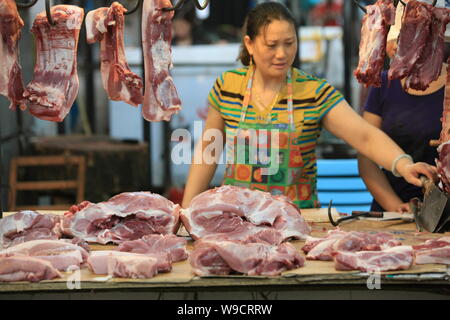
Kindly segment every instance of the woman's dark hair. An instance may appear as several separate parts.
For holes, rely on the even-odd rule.
[[[246,35],[250,37],[250,39],[254,40],[261,30],[275,20],[287,21],[293,25],[295,30],[296,36],[298,41],[298,30],[296,21],[292,14],[286,6],[281,3],[275,2],[266,2],[256,6],[248,13],[243,26],[241,49],[238,59],[243,65],[248,66],[250,63],[250,55],[247,50],[244,43],[244,36]]]

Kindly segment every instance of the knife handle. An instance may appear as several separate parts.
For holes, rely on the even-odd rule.
[[[352,211],[352,215],[364,215],[370,217],[384,218],[383,217],[383,212],[371,211]]]

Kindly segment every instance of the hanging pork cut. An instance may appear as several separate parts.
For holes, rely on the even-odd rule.
[[[183,223],[190,235],[196,240],[208,236],[245,241],[250,237],[261,238],[267,242],[279,243],[290,238],[303,239],[310,233],[311,229],[302,216],[297,207],[284,196],[274,196],[269,193],[236,186],[224,185],[224,186],[206,191],[196,196],[191,202],[188,208],[182,210],[181,217]],[[275,237],[269,234],[276,233]]]
[[[50,280],[56,278],[62,278],[61,272],[54,268],[50,262],[37,258],[26,256],[11,256],[9,257],[0,257],[0,282],[8,282],[23,281],[38,282],[42,280]]]
[[[145,88],[144,101],[142,107],[142,113],[144,118],[149,121],[169,121],[172,115],[178,112],[181,108],[181,102],[179,98],[172,78],[169,71],[172,66],[171,48],[172,34],[172,25],[173,11],[167,12],[160,10],[166,7],[172,7],[170,0],[144,0],[143,4],[142,23],[142,35],[144,59],[145,71]]]
[[[49,214],[41,214],[35,211],[28,210],[24,210],[0,219],[0,248],[7,247],[20,243],[32,240],[43,239],[49,239],[54,240],[59,239],[61,235],[60,224],[60,216]]]
[[[19,63],[19,49],[18,45],[21,35],[21,30],[24,25],[23,21],[19,15],[15,1],[16,0],[2,0],[0,3],[0,94],[6,96],[10,102],[9,108],[14,109],[18,106],[22,109],[26,108],[23,97],[24,87],[22,76],[21,67]]]
[[[395,23],[395,8],[391,0],[378,0],[375,4],[366,6],[367,11],[362,20],[361,37],[359,49],[359,61],[358,66],[354,73],[358,81],[366,86],[372,86],[381,87],[381,74],[384,64],[386,48],[386,41],[390,26]]]
[[[103,244],[110,242],[119,243],[130,240],[135,240],[149,234],[173,234],[178,230],[179,224],[179,213],[180,207],[160,195],[147,192],[126,192],[117,195],[106,201],[95,204],[88,201],[85,201],[78,205],[72,206],[69,212],[65,213],[62,224],[62,232],[67,235],[77,237],[89,242],[97,242]]]
[[[195,242],[195,246],[193,251],[188,258],[195,274],[200,276],[217,275],[226,275],[232,273],[239,273],[247,275],[260,275],[273,276],[281,274],[284,271],[295,269],[303,266],[305,260],[291,243],[283,243],[279,245],[271,245],[265,242],[244,243],[240,241],[232,240],[223,241],[207,240],[200,240]]]
[[[27,86],[24,93],[24,97],[26,98],[30,113],[40,119],[58,122],[62,122],[70,110],[77,96],[79,87],[79,83],[77,71],[77,49],[80,30],[84,14],[84,10],[78,6],[68,5],[58,5],[51,8],[51,15],[55,25],[50,25],[47,19],[45,11],[38,14],[34,21],[31,31],[35,36],[36,42],[36,64],[34,70],[33,80]]]
[[[444,51],[445,43],[444,38],[447,24],[450,20],[449,10],[445,8],[438,8],[431,6],[426,6],[427,9],[431,11],[432,18],[430,24],[430,30],[429,35],[419,59],[417,61],[412,68],[410,72],[406,77],[405,88],[411,88],[417,90],[426,90],[429,86],[431,82],[437,80],[441,73],[442,67],[442,63],[444,60]]]
[[[414,66],[421,56],[426,44],[429,40],[430,32],[430,27],[432,19],[432,6],[428,4],[419,1],[411,0],[406,5],[403,15],[401,29],[398,40],[398,47],[391,63],[388,73],[388,77],[390,80],[397,79],[402,79],[410,74]]]
[[[131,105],[136,106],[142,103],[143,99],[142,89],[143,87],[142,79],[131,71],[126,59],[124,44],[124,14],[127,10],[122,5],[117,2],[113,2],[109,8],[105,7],[100,8],[88,12],[86,16],[86,22],[87,42],[90,43],[100,42],[100,67],[103,86],[108,95],[109,99],[117,101],[123,101]]]

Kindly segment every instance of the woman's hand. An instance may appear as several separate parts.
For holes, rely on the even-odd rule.
[[[399,165],[397,170],[408,183],[415,185],[422,188],[422,182],[420,179],[420,175],[424,175],[428,178],[433,181],[437,181],[438,179],[437,168],[424,162],[418,162],[414,163],[410,163],[401,165]]]
[[[401,213],[406,213],[410,212],[410,204],[408,203],[403,203],[399,205],[395,211]]]

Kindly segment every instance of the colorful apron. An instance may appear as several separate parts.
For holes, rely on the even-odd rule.
[[[226,156],[228,160],[223,184],[239,186],[269,192],[274,195],[285,195],[289,198],[300,208],[320,207],[317,196],[316,183],[302,174],[302,170],[304,165],[299,141],[302,133],[302,128],[295,129],[294,121],[292,71],[290,69],[287,76],[288,106],[288,123],[272,124],[272,114],[270,110],[266,118],[264,123],[249,124],[245,122],[248,107],[250,100],[254,73],[254,69],[250,66],[246,92],[244,98],[239,125],[236,130],[226,128],[227,146]]]

